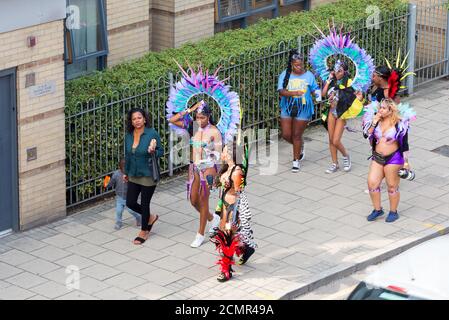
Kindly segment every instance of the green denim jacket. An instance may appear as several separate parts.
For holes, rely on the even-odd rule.
[[[136,149],[134,155],[132,152],[132,148],[134,139],[132,133],[127,133],[125,137],[125,170],[125,174],[132,177],[152,177],[152,173],[149,164],[148,164],[150,156],[148,152],[148,148],[152,139],[156,139],[157,143],[156,151],[156,158],[159,158],[163,156],[163,150],[160,136],[155,129],[151,128],[145,128],[140,138],[139,144]]]

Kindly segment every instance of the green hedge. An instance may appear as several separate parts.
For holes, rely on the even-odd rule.
[[[382,12],[391,12],[399,7],[403,7],[403,1],[399,0],[341,0],[336,3],[324,5],[310,11],[296,12],[284,17],[262,21],[245,29],[232,30],[218,34],[211,38],[195,43],[188,43],[177,49],[169,49],[162,52],[150,52],[143,57],[130,62],[121,64],[101,72],[66,82],[66,105],[71,111],[75,111],[77,102],[85,101],[89,98],[110,93],[114,90],[137,85],[149,80],[154,81],[159,78],[165,76],[168,71],[177,71],[176,66],[173,61],[173,57],[183,64],[186,60],[193,65],[200,63],[207,67],[214,67],[223,59],[240,55],[250,50],[256,50],[275,45],[282,41],[292,40],[301,35],[318,34],[312,23],[316,24],[321,28],[326,28],[329,19],[333,19],[338,23],[342,22],[346,25],[350,25],[368,16],[365,9],[370,5],[377,5]]]
[[[223,68],[219,75],[221,79],[229,78],[228,82],[240,95],[245,127],[278,128],[278,95],[276,91],[277,77],[286,66],[288,50],[297,46],[297,37],[301,35],[303,51],[306,55],[314,40],[312,34],[317,34],[313,21],[322,29],[327,29],[327,21],[333,18],[336,23],[344,23],[346,28],[352,28],[355,41],[372,55],[379,64],[385,57],[392,59],[400,47],[403,52],[406,47],[407,23],[406,8],[401,1],[344,0],[335,4],[325,5],[312,11],[293,13],[286,17],[262,21],[244,30],[234,30],[218,34],[212,38],[193,44],[189,43],[178,49],[170,49],[160,53],[150,53],[141,58],[86,77],[68,81],[66,87],[67,187],[71,186],[67,193],[68,205],[76,204],[105,193],[101,186],[102,178],[116,168],[118,160],[122,155],[125,113],[133,106],[145,106],[150,112],[153,125],[161,135],[164,149],[167,155],[169,133],[164,115],[169,86],[168,72],[175,72],[175,82],[179,76],[173,57],[181,63],[187,62],[194,66],[200,63],[211,70],[222,64]],[[377,5],[391,21],[381,25],[380,29],[367,30],[365,26],[366,10],[367,5]],[[161,160],[162,171],[168,169],[167,156]]]

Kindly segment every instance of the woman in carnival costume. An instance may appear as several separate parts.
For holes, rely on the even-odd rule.
[[[200,214],[200,223],[198,231],[191,247],[199,247],[204,241],[204,235],[207,221],[212,221],[211,231],[218,226],[220,220],[218,216],[210,213],[209,208],[209,198],[214,179],[218,170],[217,165],[222,147],[222,141],[228,141],[229,137],[233,135],[240,120],[239,98],[235,92],[231,92],[225,84],[217,78],[218,69],[214,75],[209,75],[208,71],[204,72],[201,67],[197,73],[190,67],[190,75],[178,64],[183,74],[183,79],[170,89],[170,95],[167,105],[167,118],[170,126],[178,135],[185,135],[187,131],[191,137],[189,142],[191,147],[189,173],[187,184],[187,196],[193,206]],[[212,119],[212,109],[205,101],[201,101],[188,109],[189,100],[197,95],[209,95],[219,104],[221,111],[221,117],[218,124],[214,125]]]
[[[378,103],[372,103],[367,106],[366,111],[363,117],[363,124],[364,136],[369,139],[372,149],[371,163],[368,176],[368,189],[374,209],[367,218],[368,221],[373,221],[384,214],[381,204],[381,191],[380,186],[383,179],[385,178],[387,184],[390,204],[390,210],[385,222],[393,222],[399,218],[397,210],[400,201],[399,186],[400,178],[398,173],[400,169],[404,168],[409,169],[408,158],[409,149],[408,140],[408,135],[410,122],[416,118],[416,114],[407,103],[396,104],[392,98],[387,98]]]
[[[363,114],[363,102],[364,104],[363,92],[367,91],[369,87],[374,67],[372,58],[362,49],[357,44],[353,43],[350,34],[337,33],[334,26],[327,37],[319,28],[322,38],[317,40],[310,52],[310,62],[316,72],[325,84],[322,92],[323,97],[328,96],[329,111],[323,114],[322,120],[328,132],[329,140],[329,146],[332,162],[328,169],[325,172],[329,174],[335,172],[339,169],[338,158],[338,151],[343,155],[343,169],[347,172],[351,170],[351,159],[349,154],[341,141],[344,130],[347,126],[347,120],[359,117]],[[348,65],[345,61],[337,60],[332,71],[329,70],[327,59],[332,56],[343,56],[353,62],[356,70],[354,79],[350,78]]]
[[[282,136],[285,140],[293,145],[293,157],[292,172],[298,172],[300,168],[300,161],[304,159],[304,147],[303,134],[307,125],[312,118],[315,108],[311,93],[314,92],[317,101],[321,101],[321,92],[313,74],[309,71],[305,69],[304,58],[297,50],[290,50],[287,69],[282,72],[278,79],[278,89],[280,97],[281,119],[281,124]]]
[[[247,138],[245,138],[242,143],[241,139],[236,139],[227,144],[224,148],[221,157],[223,165],[216,183],[221,189],[220,199],[217,206],[216,211],[221,217],[220,227],[211,239],[214,244],[221,257],[217,263],[220,267],[220,273],[217,280],[221,282],[229,280],[232,276],[232,265],[235,264],[234,259],[234,255],[241,256],[236,264],[242,265],[246,263],[251,255],[254,253],[257,246],[254,240],[250,222],[251,218],[251,213],[249,208],[247,196],[244,190],[246,184],[246,180],[248,169],[248,147]]]
[[[401,82],[407,77],[415,74],[412,72],[406,72],[405,64],[406,64],[408,55],[405,56],[401,63],[401,53],[399,50],[396,62],[396,64],[392,66],[392,64],[386,59],[386,65],[377,66],[372,78],[373,85],[370,92],[369,97],[369,101],[371,102],[375,101],[380,102],[386,98],[392,98],[398,105],[400,102],[400,98],[398,94],[401,88],[402,89],[406,87],[401,86]]]

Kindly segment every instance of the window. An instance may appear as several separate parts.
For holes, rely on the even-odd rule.
[[[278,0],[215,0],[216,23],[225,23],[236,20],[242,20],[242,26],[245,27],[246,25],[246,18],[251,15],[263,12],[271,11],[273,17],[277,17],[278,7]]]
[[[382,288],[377,288],[370,285],[362,281],[353,291],[348,298],[348,300],[424,300],[421,298],[410,296],[406,293],[394,292],[394,291]]]
[[[280,4],[281,6],[285,6],[301,2],[302,2],[305,0],[280,0]],[[306,2],[310,2],[308,1],[306,1]]]
[[[65,47],[66,69],[66,79],[72,79],[90,73],[96,70],[100,70],[104,69],[108,52],[105,11],[104,0],[67,0],[67,9],[68,15],[65,26]]]
[[[308,10],[310,0],[215,0],[215,18],[216,26],[215,31],[219,32],[240,27],[240,28],[244,28],[248,25],[256,22],[261,18],[274,18],[282,14],[287,14],[291,11],[295,11],[299,8]]]

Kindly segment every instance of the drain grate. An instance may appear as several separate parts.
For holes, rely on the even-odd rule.
[[[449,157],[449,145],[444,145],[442,146],[441,146],[433,150],[431,150],[431,151],[441,155],[444,156]]]

